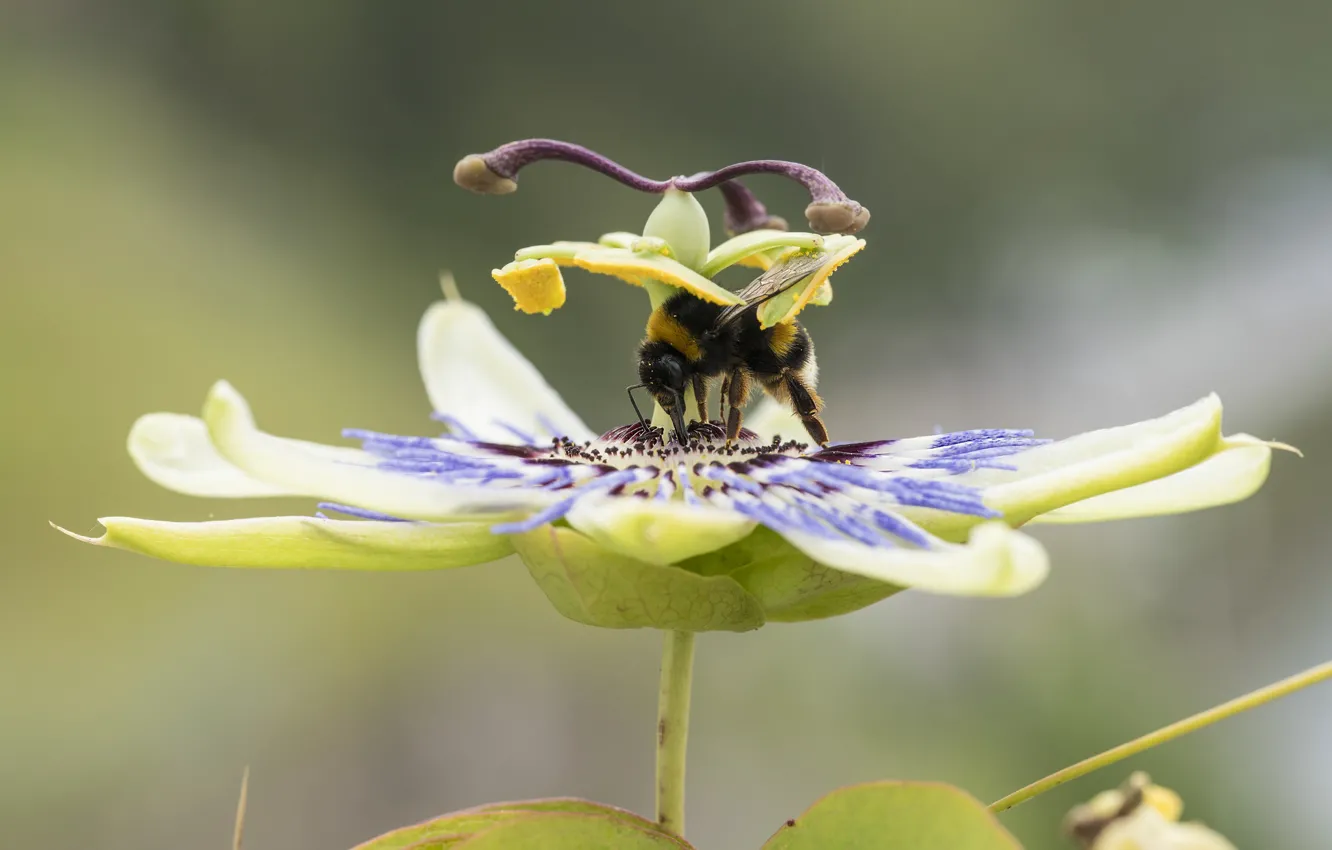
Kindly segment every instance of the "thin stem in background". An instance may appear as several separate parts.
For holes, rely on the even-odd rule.
[[[1169,725],[1065,768],[1006,796],[990,805],[990,809],[995,812],[1004,811],[1069,781],[1242,712],[1261,705],[1332,677],[1332,661],[1310,669]]]
[[[692,632],[671,631],[664,633],[658,712],[656,772],[656,814],[659,825],[678,835],[683,835],[686,749],[687,745],[695,636]]]
[[[232,850],[241,850],[243,842],[244,826],[246,812],[249,770],[249,765],[244,768],[234,825]]]

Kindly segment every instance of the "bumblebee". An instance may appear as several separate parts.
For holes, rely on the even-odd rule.
[[[738,294],[745,303],[731,306],[716,305],[682,290],[661,304],[650,316],[645,336],[638,349],[639,380],[671,418],[679,442],[687,442],[684,392],[693,391],[702,421],[708,422],[708,394],[711,385],[720,378],[721,409],[728,443],[737,440],[742,422],[742,411],[756,383],[777,400],[792,407],[812,439],[821,446],[829,442],[828,432],[819,415],[823,405],[816,391],[817,367],[813,343],[805,329],[794,320],[763,329],[758,321],[758,307],[817,271],[827,258],[809,255],[798,255],[767,270]]]

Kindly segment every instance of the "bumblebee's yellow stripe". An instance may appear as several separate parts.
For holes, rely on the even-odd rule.
[[[659,307],[651,314],[647,327],[647,335],[650,340],[666,342],[680,352],[689,360],[698,360],[701,353],[697,342],[680,322]]]
[[[774,326],[771,330],[769,336],[769,344],[772,351],[779,359],[787,356],[798,337],[795,324],[786,322]]]

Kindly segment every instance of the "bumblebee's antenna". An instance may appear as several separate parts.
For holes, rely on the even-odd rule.
[[[633,391],[636,389],[645,388],[646,384],[639,384],[630,386],[626,389],[629,399],[637,417],[639,423],[645,434],[651,426],[649,424],[640,411],[633,396]]]
[[[688,434],[683,422],[683,417],[678,412],[684,410],[684,401],[683,396],[680,392],[672,390],[675,396],[677,404],[677,414],[673,416],[675,428],[675,439],[682,445],[688,445]],[[652,426],[639,409],[633,395],[633,391],[637,389],[646,388],[645,384],[640,383],[626,388],[627,394],[636,415],[644,437],[651,433]]]

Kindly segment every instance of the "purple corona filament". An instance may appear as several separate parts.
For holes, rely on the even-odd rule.
[[[762,225],[754,222],[772,222],[765,209],[747,189],[733,182],[738,178],[754,174],[776,174],[801,183],[809,192],[811,201],[805,212],[813,229],[822,233],[854,233],[863,228],[870,218],[869,210],[846,196],[838,186],[819,170],[799,163],[780,160],[757,160],[733,164],[718,170],[660,181],[645,177],[590,149],[571,143],[548,139],[528,139],[505,144],[486,153],[466,156],[455,168],[454,179],[460,186],[483,194],[506,194],[516,190],[519,170],[535,162],[553,159],[581,165],[611,178],[628,187],[651,194],[661,194],[672,188],[690,193],[721,186],[727,202],[728,230],[733,221],[739,233]]]
[[[563,519],[587,499],[650,498],[733,511],[781,533],[849,541],[872,547],[904,546],[927,549],[947,545],[900,514],[903,509],[925,508],[984,519],[997,517],[978,487],[949,479],[978,468],[1013,469],[1019,454],[1046,444],[1028,431],[992,429],[957,432],[933,437],[843,444],[807,455],[805,444],[777,439],[765,443],[746,430],[738,441],[727,445],[723,429],[703,422],[691,425],[689,447],[666,441],[661,429],[635,423],[614,429],[595,441],[579,443],[564,437],[542,437],[496,422],[521,442],[497,443],[452,435],[441,437],[405,437],[351,428],[344,432],[377,458],[380,470],[435,482],[442,487],[472,489],[487,512],[510,514],[491,528],[496,534],[524,533]],[[351,505],[324,503],[321,509],[365,520],[391,520],[395,517]]]

